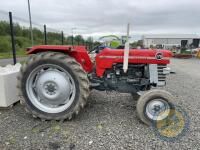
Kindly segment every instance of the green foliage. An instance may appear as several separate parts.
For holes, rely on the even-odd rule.
[[[18,46],[20,49],[29,47],[30,46],[31,40],[25,37],[20,37],[22,36],[18,37],[15,38],[16,46]]]
[[[78,45],[82,44],[83,46],[84,41],[83,37],[81,35],[77,35],[78,36],[75,36],[74,40],[77,42],[77,46]]]
[[[90,51],[94,48],[92,47],[95,47],[93,40],[93,38],[92,37],[88,37],[86,41],[85,42],[86,46],[87,46],[89,51]]]
[[[66,43],[69,45],[72,45],[72,36],[68,36],[66,39]]]
[[[18,55],[21,56],[25,55],[26,51],[25,51],[27,47],[31,47],[32,45],[30,37],[30,32],[29,28],[18,25],[20,24],[15,23],[14,26],[15,44],[17,52]],[[12,50],[10,34],[10,26],[8,22],[4,21],[0,21],[0,58],[8,57],[12,57]],[[47,44],[50,45],[61,45],[61,33],[51,32],[47,32]],[[76,35],[78,36],[73,37],[74,45],[84,45],[91,49],[94,45],[92,37],[90,37],[86,40],[80,35]],[[33,28],[33,33],[34,45],[43,45],[44,43],[44,32],[43,32],[37,28]],[[72,36],[67,36],[69,37],[64,38],[64,44],[67,45],[71,45],[72,43]]]
[[[0,21],[0,36],[5,36],[9,34],[10,34],[10,29],[9,24],[5,21]]]
[[[7,52],[9,50],[11,50],[11,44],[10,40],[8,36],[0,36],[0,53]]]
[[[130,43],[131,47],[135,48],[139,47],[137,46],[143,47],[143,43],[142,40],[137,40],[139,41],[136,41],[132,43]]]

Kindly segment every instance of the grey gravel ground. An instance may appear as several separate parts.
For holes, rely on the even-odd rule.
[[[55,122],[43,122],[38,119],[34,119],[30,115],[26,114],[22,107],[18,104],[11,109],[7,110],[0,110],[0,149],[60,149],[70,150],[89,149],[104,150],[113,149],[111,150],[120,149],[180,149],[200,149],[200,71],[200,60],[195,59],[183,60],[173,59],[171,67],[177,74],[171,74],[168,79],[168,83],[165,89],[172,93],[176,98],[175,103],[185,109],[190,117],[191,124],[190,125],[190,131],[183,137],[180,140],[173,143],[163,141],[156,137],[151,129],[139,121],[136,116],[136,103],[129,94],[108,93],[104,92],[93,91],[89,99],[88,105],[76,118],[71,121],[67,121],[63,123]]]

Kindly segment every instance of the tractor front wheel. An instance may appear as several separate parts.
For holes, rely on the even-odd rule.
[[[26,63],[22,66],[20,75],[18,78],[19,80],[18,85],[20,92],[20,97],[22,95],[21,104],[25,106],[26,110],[31,113],[34,117],[38,117],[44,120],[58,120],[71,119],[74,115],[79,113],[80,109],[84,107],[86,103],[89,92],[89,83],[86,72],[82,68],[78,62],[73,58],[61,53],[51,52],[47,52],[43,53],[40,53],[31,57]]]
[[[175,110],[174,106],[172,103],[174,99],[172,95],[168,92],[161,90],[151,90],[140,97],[137,103],[137,110],[138,116],[142,122],[143,122],[148,125],[151,125],[156,122],[162,121],[168,118],[174,114],[174,110]]]

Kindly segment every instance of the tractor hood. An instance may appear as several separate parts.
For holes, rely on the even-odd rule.
[[[129,54],[129,59],[128,63],[131,64],[169,64],[170,62],[170,57],[172,57],[172,53],[170,51],[166,50],[158,50],[140,49],[130,49]],[[124,49],[116,49],[104,48],[96,57],[97,75],[102,77],[105,70],[105,69],[112,68],[113,64],[122,63],[123,63],[124,55]]]
[[[168,50],[161,50],[153,49],[155,50],[151,49],[153,50],[145,49],[130,49],[129,54],[129,59],[143,59],[160,60],[169,60],[170,57],[172,57],[172,52]],[[109,56],[113,57],[114,58],[121,58],[121,56],[124,56],[124,49],[112,49],[106,48],[100,53],[101,57],[102,57],[106,56],[105,57],[109,58]]]
[[[129,62],[132,63],[137,63],[154,64],[169,64],[170,61],[169,60],[172,55],[171,51],[167,50],[158,50],[140,49],[130,49],[129,54]],[[124,55],[124,49],[114,49],[106,48],[102,50],[97,56],[98,57],[101,59],[112,59],[113,61],[117,61],[117,62],[123,59]]]

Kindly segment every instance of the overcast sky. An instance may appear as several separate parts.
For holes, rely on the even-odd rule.
[[[164,33],[181,34],[200,34],[200,0],[30,0],[31,4],[32,16],[33,23],[34,22],[42,24],[46,24],[50,27],[60,30],[64,30],[66,33],[70,34],[70,29],[76,26],[77,30],[75,32],[78,34],[91,35],[122,34],[126,33],[126,26],[127,22],[131,22],[131,31],[132,35],[145,34],[153,33],[154,34]],[[12,11],[14,15],[28,20],[27,0],[1,0],[0,10],[8,11]]]

